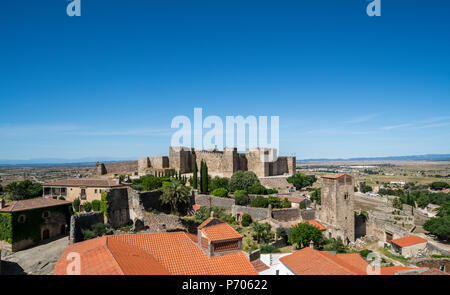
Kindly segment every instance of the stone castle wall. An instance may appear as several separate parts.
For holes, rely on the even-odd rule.
[[[78,242],[83,241],[83,237],[81,229],[88,229],[94,224],[100,223],[104,223],[104,217],[103,213],[99,212],[90,212],[86,213],[82,213],[75,215],[71,215],[70,226],[69,244],[77,243]]]
[[[138,162],[137,160],[135,161],[120,162],[106,163],[97,163],[96,166],[96,174],[98,175],[113,174],[122,174],[133,173],[137,171],[138,171]]]

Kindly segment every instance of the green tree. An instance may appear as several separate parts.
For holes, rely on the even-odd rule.
[[[86,211],[84,212],[90,212],[92,210],[92,206],[90,202],[86,202],[82,205],[84,207],[82,208]]]
[[[98,200],[94,200],[91,202],[92,206],[92,210],[95,211],[100,211],[101,203],[102,202]]]
[[[450,241],[450,216],[448,215],[444,217],[442,217],[432,218],[428,220],[423,224],[423,228],[428,231],[433,235],[437,236],[440,239],[444,241]]]
[[[206,162],[202,160],[201,162],[200,175],[200,191],[203,193],[207,193],[209,192],[208,187],[209,178],[208,175],[208,170]]]
[[[321,231],[316,227],[307,223],[300,223],[295,226],[291,227],[289,231],[289,243],[296,244],[300,247],[307,247],[312,240],[317,247],[321,245],[323,241],[323,236]]]
[[[79,198],[76,198],[72,203],[72,204],[74,211],[75,212],[79,212],[81,202]]]
[[[292,204],[291,203],[288,199],[289,198],[284,198],[282,202],[281,200],[281,207],[284,208],[291,208]],[[302,204],[304,205],[304,203],[303,201],[300,205],[300,209],[305,209],[306,207],[305,205],[305,208],[301,208]]]
[[[160,200],[162,204],[170,204],[172,212],[178,212],[178,206],[181,204],[185,204],[189,203],[190,199],[189,194],[189,189],[185,186],[178,180],[174,180],[161,188],[161,192],[162,190],[162,195],[160,196]]]
[[[251,187],[256,184],[260,183],[258,178],[254,172],[250,171],[236,171],[232,176],[230,179],[229,183],[230,191],[243,190],[249,191],[250,187]]]
[[[227,189],[228,191],[229,185],[229,180],[228,178],[224,178],[217,176],[210,180],[209,187],[209,189],[212,191],[221,188]]]
[[[192,185],[194,189],[197,189],[198,187],[198,170],[197,163],[198,162],[194,161],[193,173],[192,180]]]
[[[20,182],[14,182],[10,183],[4,187],[4,194],[8,200],[22,200],[40,197],[42,196],[43,190],[42,185],[38,183],[35,183],[29,180],[25,180]]]
[[[450,188],[450,184],[449,184],[446,182],[438,181],[440,182],[434,182],[430,184],[430,188],[434,190],[440,190],[448,188]]]
[[[248,214],[243,214],[241,223],[242,225],[242,226],[246,227],[250,225],[252,223],[252,219],[250,215]]]
[[[250,202],[250,206],[252,207],[263,208],[267,208],[269,203],[268,198],[261,196],[257,196]]]
[[[315,188],[311,194],[311,201],[316,202],[319,206],[321,203],[321,188]]]
[[[267,243],[271,242],[274,238],[274,234],[271,230],[271,225],[268,223],[263,223],[253,222],[252,225],[254,233],[254,237],[258,243]]]
[[[225,188],[218,188],[214,190],[211,193],[211,195],[221,197],[228,197],[228,190]]]
[[[437,215],[440,217],[444,217],[450,215],[450,202],[447,202],[443,204],[437,209]]]
[[[292,184],[299,190],[305,187],[311,186],[316,181],[316,177],[313,175],[307,175],[303,173],[297,173],[287,178],[287,181]]]
[[[235,203],[236,205],[247,206],[249,202],[249,198],[247,194],[241,192],[234,195]]]

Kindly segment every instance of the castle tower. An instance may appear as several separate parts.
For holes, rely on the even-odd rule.
[[[354,191],[354,180],[352,176],[347,174],[339,174],[329,173],[322,176],[321,203],[320,220],[327,225],[327,230],[326,234],[329,239],[331,237],[336,238],[341,237],[344,243],[347,244],[355,240],[354,227],[353,197]]]

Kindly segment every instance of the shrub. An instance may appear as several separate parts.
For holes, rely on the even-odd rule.
[[[151,175],[146,175],[141,177],[143,190],[148,191],[154,190],[160,188],[162,185],[162,179]]]
[[[234,190],[234,195],[241,194],[249,195],[248,194],[246,190],[236,190],[235,192]]]
[[[259,183],[255,183],[249,188],[248,192],[251,194],[267,195],[267,190],[264,186]]]
[[[93,225],[92,225],[91,229],[97,236],[101,236],[105,234],[107,226],[103,223],[97,223]]]
[[[289,231],[289,243],[296,244],[301,247],[305,247],[309,245],[310,241],[313,241],[315,246],[316,247],[320,246],[323,242],[323,236],[321,231],[316,227],[307,223],[300,223],[295,226],[291,227]]]
[[[236,205],[247,206],[249,202],[249,198],[246,194],[242,193],[238,193],[240,194],[235,194],[234,199],[235,199],[235,203]]]
[[[268,198],[267,196],[268,204],[272,205],[272,208],[280,208],[282,207],[280,198],[279,198],[275,196],[269,196]]]
[[[266,198],[262,196],[257,196],[250,202],[250,206],[253,207],[263,208],[267,208],[269,203],[267,198]]]
[[[284,198],[281,202],[281,207],[284,208],[291,208],[292,204],[291,203],[288,199],[289,198]],[[304,206],[304,202],[303,201],[300,205],[300,209],[305,209],[306,207],[305,205],[305,208],[301,208],[302,203]]]
[[[242,220],[241,222],[242,226],[246,227],[250,225],[252,223],[252,219],[250,215],[249,214],[245,214],[242,216]]]
[[[228,197],[228,190],[225,188],[218,188],[216,189],[211,192],[211,195],[221,197]]]
[[[99,200],[94,200],[91,202],[92,206],[92,210],[95,211],[100,211],[101,203]]]
[[[370,252],[371,253],[372,251],[368,249],[364,249],[359,252],[359,253],[362,258],[366,259]]]
[[[428,231],[432,234],[436,236],[440,239],[446,241],[450,241],[450,214],[449,216],[433,218],[428,220],[424,223],[423,228]]]
[[[87,202],[82,205],[84,209],[86,212],[90,212],[92,210],[92,206],[90,202]]]
[[[220,188],[223,188],[228,190],[229,184],[229,179],[227,178],[222,178],[218,176],[216,176],[210,180],[209,189],[213,191]]]
[[[260,183],[258,178],[254,172],[250,171],[238,171],[234,173],[230,179],[229,184],[230,191],[243,190],[244,190],[248,191],[250,187],[254,185],[254,184],[258,184]]]
[[[287,178],[287,181],[295,186],[297,190],[310,186],[316,181],[316,177],[313,175],[307,175],[303,173],[296,173],[296,174]]]
[[[267,244],[263,244],[262,246],[261,244],[261,253],[279,253],[281,252],[280,249],[279,249],[272,245]]]
[[[92,239],[97,237],[96,233],[94,231],[87,229],[81,229],[82,234],[83,236],[83,240],[87,240]]]
[[[57,199],[62,200],[64,201],[66,199],[62,196],[61,196]]]
[[[79,212],[80,203],[81,203],[80,199],[79,198],[75,198],[77,199],[74,199],[73,203],[72,203],[74,211],[75,212]]]

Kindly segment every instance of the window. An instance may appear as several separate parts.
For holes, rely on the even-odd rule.
[[[26,216],[24,215],[20,215],[18,218],[18,223],[25,223],[26,219]]]
[[[94,193],[97,194],[98,190],[96,189],[95,188]]]
[[[86,189],[81,189],[81,200],[86,200]]]
[[[43,218],[47,218],[50,217],[50,212],[48,211],[44,211],[42,215]]]
[[[349,194],[347,192],[346,194],[345,192],[344,197],[345,200],[348,199]]]

